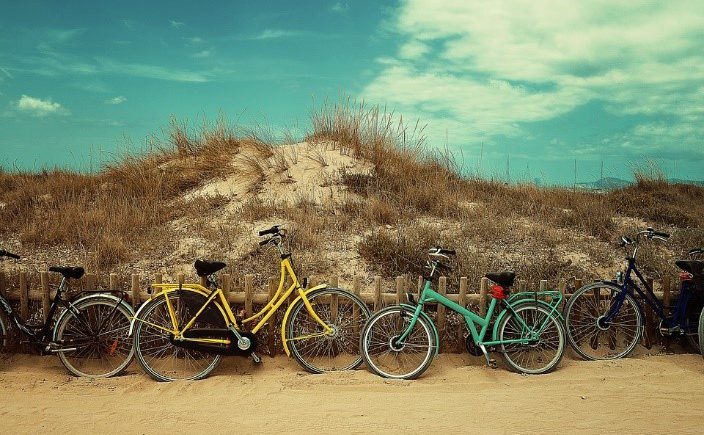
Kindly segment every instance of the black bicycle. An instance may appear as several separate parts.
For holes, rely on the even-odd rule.
[[[82,278],[85,269],[79,267],[50,267],[49,271],[61,274],[62,278],[43,324],[31,324],[19,317],[5,298],[0,293],[0,352],[4,351],[10,340],[10,330],[4,321],[8,318],[25,339],[19,343],[29,343],[43,355],[56,353],[67,369],[76,376],[97,378],[114,376],[121,372],[131,363],[134,353],[129,333],[130,322],[134,315],[132,307],[125,302],[124,294],[118,296],[111,293],[95,293],[85,294],[73,300],[65,298],[69,288],[69,280]],[[18,255],[0,249],[0,260],[4,257],[20,259]],[[54,317],[58,314],[57,321],[53,322]],[[61,306],[62,311],[57,312]]]
[[[586,360],[605,359],[617,359],[629,355],[634,349],[639,341],[644,329],[644,319],[642,305],[636,298],[636,294],[649,306],[660,320],[658,331],[664,336],[683,336],[694,349],[699,349],[698,328],[699,318],[704,302],[704,292],[701,284],[702,262],[694,259],[676,261],[677,266],[684,271],[680,278],[680,291],[674,305],[666,306],[656,297],[651,287],[636,266],[636,257],[640,239],[667,241],[669,234],[648,228],[637,234],[635,240],[628,237],[621,237],[621,246],[627,250],[632,247],[632,252],[627,252],[625,273],[620,271],[614,281],[598,281],[584,286],[576,291],[569,300],[564,315],[569,342],[577,353]],[[688,252],[691,257],[701,252],[697,248]]]

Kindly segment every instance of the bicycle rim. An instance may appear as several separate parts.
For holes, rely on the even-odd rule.
[[[125,304],[108,299],[90,299],[83,301],[78,301],[73,305],[78,309],[78,313],[68,311],[57,327],[56,341],[62,347],[76,349],[57,353],[59,358],[68,370],[76,376],[97,378],[114,376],[123,371],[130,363],[134,355],[134,351],[129,333],[130,324],[133,313],[130,307]]]
[[[602,319],[606,317],[612,306],[618,302],[619,290],[606,285],[584,287],[576,292],[570,299],[568,303],[565,318],[568,339],[571,345],[578,354],[585,359],[591,360],[606,359],[617,359],[629,355],[634,349],[640,338],[642,330],[642,318],[636,301],[630,294],[626,294],[620,309],[613,317],[609,324],[604,324]]]
[[[546,373],[554,369],[562,358],[566,341],[564,329],[558,318],[552,315],[544,307],[532,305],[523,305],[514,308],[515,314],[511,313],[504,318],[499,326],[499,340],[512,340],[529,338],[531,331],[539,330],[542,325],[547,322],[536,343],[523,344],[515,343],[501,345],[504,359],[514,370],[521,373],[534,374]],[[518,315],[528,328],[524,327],[518,319]]]
[[[138,361],[147,373],[155,379],[161,381],[188,380],[200,379],[212,372],[221,360],[221,356],[216,354],[177,346],[171,341],[171,333],[167,331],[172,329],[172,323],[165,297],[168,297],[176,316],[177,325],[184,325],[191,320],[205,302],[206,298],[198,293],[185,291],[171,292],[166,296],[162,296],[149,302],[150,306],[146,307],[136,322],[134,342]],[[220,321],[216,321],[218,314],[210,310],[218,310],[212,302],[191,327],[195,329],[223,329],[227,326],[224,319],[219,315]],[[159,326],[168,330],[161,329],[152,325]]]
[[[373,315],[369,320],[362,333],[360,345],[365,362],[372,371],[383,377],[397,379],[413,379],[418,377],[429,367],[435,353],[436,344],[432,330],[432,326],[422,316],[418,318],[412,330],[403,343],[398,343],[394,341],[403,334],[409,326],[413,314],[397,306],[385,309]]]
[[[363,362],[359,351],[359,337],[365,323],[369,317],[369,310],[361,299],[350,293],[340,289],[329,288],[310,293],[306,296],[318,317],[334,331],[326,335],[324,327],[312,317],[301,299],[293,309],[288,322],[286,338],[288,346],[293,356],[303,368],[310,372],[315,373],[354,369]]]

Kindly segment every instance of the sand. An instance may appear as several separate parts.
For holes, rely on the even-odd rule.
[[[612,362],[587,362],[566,358],[555,373],[539,376],[522,376],[500,368],[495,370],[482,366],[480,358],[463,355],[440,355],[421,379],[414,381],[387,381],[363,370],[322,375],[311,375],[301,371],[294,361],[283,357],[265,358],[259,367],[246,359],[230,357],[208,379],[192,382],[158,383],[145,376],[134,363],[123,376],[101,381],[70,377],[57,358],[21,355],[5,356],[0,362],[0,433],[70,432],[75,433],[232,433],[237,432],[320,433],[414,432],[439,431],[485,433],[566,433],[579,432],[602,433],[702,433],[704,424],[704,362],[698,354],[679,355],[641,356]]]

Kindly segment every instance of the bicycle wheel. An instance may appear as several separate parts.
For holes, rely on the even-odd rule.
[[[399,306],[392,306],[375,313],[369,320],[363,329],[360,344],[361,352],[367,366],[375,373],[385,378],[402,379],[414,379],[418,377],[429,367],[436,352],[437,345],[433,331],[433,325],[423,316],[419,317],[410,333],[402,344],[395,341],[408,327],[413,316],[412,312]]]
[[[71,348],[76,350],[59,351],[58,356],[65,367],[73,374],[80,377],[101,378],[114,376],[122,372],[131,362],[135,353],[129,335],[130,323],[135,311],[125,302],[111,297],[101,297],[89,296],[71,303],[76,310],[70,310],[60,317],[55,328],[54,341],[64,348]]]
[[[559,318],[553,314],[546,307],[529,302],[513,306],[515,313],[506,314],[498,326],[499,340],[514,340],[529,337],[531,332],[540,329],[545,322],[545,326],[537,341],[525,344],[515,343],[501,345],[504,360],[515,372],[530,374],[541,374],[550,372],[557,366],[563,356],[566,341],[564,328]],[[525,328],[518,318],[519,316],[530,329]]]
[[[8,343],[8,331],[5,325],[5,324],[4,318],[3,320],[4,314],[0,313],[0,354],[4,352],[7,347]]]
[[[303,368],[312,373],[319,373],[357,368],[362,362],[358,346],[360,333],[370,314],[366,304],[357,296],[344,290],[333,288],[327,288],[309,293],[307,298],[319,318],[333,329],[331,334],[326,334],[323,327],[310,315],[302,299],[293,307],[286,328],[286,340],[292,355]]]
[[[192,380],[204,378],[216,368],[221,359],[221,355],[199,350],[185,348],[174,344],[172,332],[173,326],[167,303],[167,297],[174,311],[176,324],[179,328],[186,325],[207,301],[206,297],[196,291],[181,290],[169,292],[166,296],[160,295],[149,301],[135,322],[134,343],[138,362],[151,377],[159,381]],[[228,326],[221,308],[215,302],[211,302],[197,318],[191,328],[203,330],[211,329],[222,330]]]
[[[686,335],[688,345],[696,352],[700,352],[700,342],[698,330],[699,326],[700,315],[704,306],[704,296],[701,292],[691,292],[691,296],[685,308],[685,323],[684,328]]]
[[[635,300],[630,294],[626,293],[621,307],[608,324],[604,320],[610,309],[618,300],[621,289],[615,286],[602,283],[595,283],[583,287],[576,291],[570,298],[565,310],[565,321],[568,340],[576,353],[586,360],[617,359],[629,355],[635,348],[640,339],[643,328],[643,321],[641,312]]]

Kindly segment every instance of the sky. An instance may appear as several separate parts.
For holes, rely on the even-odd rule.
[[[150,135],[162,136],[171,116],[197,124],[224,114],[232,122],[244,126],[264,126],[301,137],[308,131],[310,113],[326,99],[335,101],[342,93],[366,102],[385,106],[406,121],[420,119],[429,146],[450,150],[466,172],[513,181],[568,184],[606,177],[630,178],[632,168],[654,162],[671,178],[704,180],[704,4],[701,0],[643,1],[474,1],[470,0],[318,1],[103,2],[93,1],[5,3],[0,9],[0,161],[4,169],[38,170],[55,166],[92,171],[130,151],[144,149]]]

